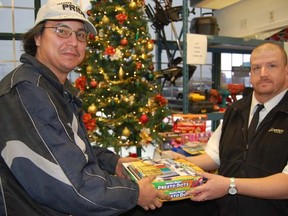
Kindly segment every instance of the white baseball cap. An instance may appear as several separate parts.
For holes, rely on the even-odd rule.
[[[78,20],[83,21],[84,25],[87,27],[88,31],[96,35],[96,30],[93,24],[87,19],[85,15],[82,11],[77,3],[72,0],[48,0],[46,4],[45,4],[39,9],[35,23],[35,25],[36,25],[45,20],[74,20]]]

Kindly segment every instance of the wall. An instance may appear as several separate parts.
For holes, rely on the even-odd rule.
[[[214,14],[216,16],[220,29],[219,35],[224,36],[236,37],[247,38],[264,39],[285,27],[288,27],[288,0],[243,0],[236,4],[226,8],[219,10],[215,11]]]

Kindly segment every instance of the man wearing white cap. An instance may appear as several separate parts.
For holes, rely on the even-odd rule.
[[[24,35],[23,45],[25,53],[21,57],[22,64],[0,81],[0,154],[0,215],[11,216],[21,215],[25,216],[64,215],[83,216],[98,215],[102,216],[111,215],[119,215],[138,205],[147,210],[161,207],[163,203],[159,200],[171,199],[154,188],[151,183],[154,177],[148,177],[136,183],[126,179],[122,171],[122,163],[133,160],[132,158],[122,158],[110,151],[99,147],[91,147],[87,137],[82,119],[81,102],[77,97],[77,92],[67,79],[67,75],[84,60],[86,45],[86,39],[89,32],[96,34],[95,26],[87,20],[77,4],[70,0],[49,0],[38,12],[35,26]]]

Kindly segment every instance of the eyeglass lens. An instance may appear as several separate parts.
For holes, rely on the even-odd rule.
[[[76,36],[77,39],[82,42],[86,42],[87,38],[87,34],[86,31],[82,30],[76,31],[74,31],[70,28],[66,26],[55,26],[53,27],[44,27],[47,28],[54,28],[55,30],[55,34],[56,32],[57,36],[64,38],[68,38],[73,34],[71,33],[75,32]]]

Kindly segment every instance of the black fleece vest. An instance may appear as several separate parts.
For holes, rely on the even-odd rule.
[[[257,130],[257,133],[251,143],[247,143],[247,129],[251,99],[251,95],[244,98],[236,102],[229,107],[225,113],[219,149],[220,153],[220,160],[221,164],[219,170],[219,174],[229,177],[248,178],[255,178],[269,176],[277,173],[281,173],[284,168],[287,165],[288,157],[288,95],[287,93],[279,103],[265,118],[260,124]],[[257,215],[266,216],[288,216],[288,200],[270,200],[254,198],[240,195],[231,196],[227,195],[219,200],[220,214],[224,216],[232,216],[236,215],[247,216],[253,216]]]

